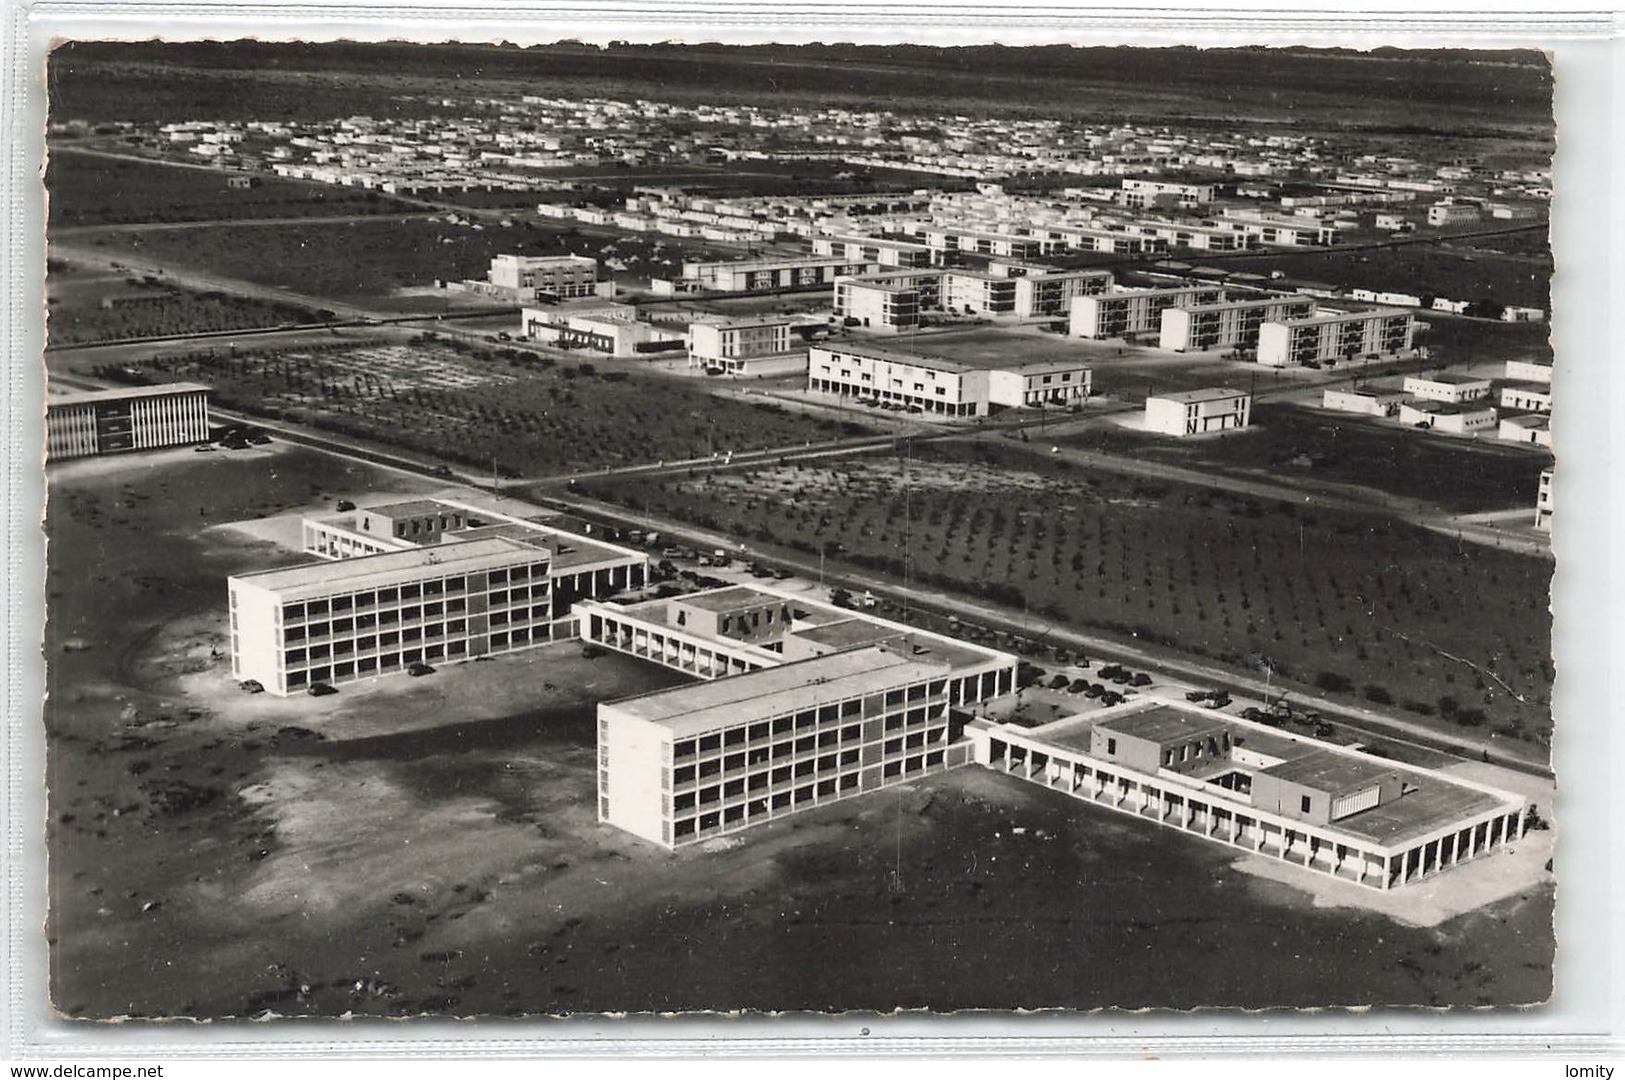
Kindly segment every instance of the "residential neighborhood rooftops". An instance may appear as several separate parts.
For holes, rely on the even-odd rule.
[[[192,392],[211,392],[211,388],[202,384],[185,382],[91,390],[70,390],[49,392],[46,399],[47,406],[57,406],[83,404]]]
[[[1204,388],[1151,396],[1146,401],[1168,401],[1185,404],[1192,404],[1210,401],[1224,400],[1247,395],[1244,390],[1222,388]]]
[[[550,556],[546,550],[503,537],[488,538],[426,549],[420,548],[334,561],[322,561],[294,567],[269,570],[234,576],[233,581],[272,591],[284,602],[381,587],[418,580],[435,573],[457,575],[502,567],[528,560],[546,561]]]

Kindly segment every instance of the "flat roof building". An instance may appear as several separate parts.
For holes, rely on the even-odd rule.
[[[48,461],[207,442],[210,438],[208,408],[209,387],[193,383],[173,383],[157,385],[52,394],[46,396],[46,457]]]
[[[1516,383],[1501,386],[1500,404],[1502,408],[1533,412],[1550,413],[1552,409],[1552,389],[1550,383]]]
[[[726,292],[762,292],[832,283],[836,277],[871,273],[880,269],[878,263],[849,260],[843,257],[810,257],[709,262],[685,262],[682,276],[695,282],[702,288]]]
[[[1169,308],[1217,303],[1224,299],[1224,290],[1213,286],[1178,286],[1165,288],[1117,288],[1099,294],[1077,296],[1071,300],[1069,331],[1071,336],[1095,339],[1125,338],[1138,335],[1160,332],[1162,312]]]
[[[1249,392],[1228,388],[1207,388],[1148,397],[1145,403],[1145,430],[1175,436],[1185,436],[1241,429],[1249,426],[1252,398]]]
[[[1424,398],[1411,398],[1401,403],[1397,417],[1399,422],[1415,427],[1424,428],[1452,434],[1471,434],[1496,428],[1498,417],[1497,409],[1483,400],[1456,403]]]
[[[689,366],[740,376],[768,375],[804,371],[806,364],[806,342],[796,330],[804,321],[793,317],[763,317],[712,322],[694,322],[689,325],[688,344]]]
[[[919,326],[922,307],[938,307],[940,302],[941,274],[934,274],[929,303],[919,287],[914,284],[890,280],[891,275],[871,277],[840,277],[834,281],[833,310],[842,320],[853,320],[866,329],[895,332],[913,329]]]
[[[1529,806],[1523,797],[1430,770],[1406,766],[1229,716],[1156,700],[1060,719],[1032,729],[977,718],[965,727],[977,764],[1099,806],[1212,842],[1375,889],[1401,888],[1521,839]]]
[[[1552,438],[1549,414],[1526,414],[1502,418],[1499,422],[1497,436],[1500,440],[1548,448],[1552,447]]]
[[[600,597],[645,584],[647,560],[645,554],[481,507],[437,499],[380,504],[346,515],[303,519],[303,549],[325,560],[292,568],[233,576],[228,582],[233,672],[239,680],[256,679],[272,694],[295,693],[315,683],[337,684],[405,670],[412,664],[460,660],[574,637],[578,631],[574,603],[585,597]]]
[[[732,586],[681,597],[632,605],[585,604],[583,636],[606,647],[694,674],[702,682],[599,705],[599,820],[672,849],[970,762],[970,749],[949,709],[1013,691],[1016,657],[897,623],[759,586]]]
[[[1377,309],[1345,313],[1327,312],[1305,317],[1266,322],[1260,327],[1257,362],[1272,367],[1300,367],[1305,365],[1390,359],[1411,353],[1415,326],[1414,316],[1407,310]]]
[[[1386,418],[1395,417],[1406,395],[1398,390],[1355,387],[1357,388],[1327,388],[1323,393],[1322,407],[1330,410]]]
[[[530,302],[548,298],[562,300],[595,296],[598,284],[598,268],[596,258],[573,255],[527,256],[505,254],[493,257],[488,274],[488,282],[494,288],[521,302]]]
[[[1486,399],[1490,396],[1491,383],[1490,379],[1463,375],[1451,372],[1440,372],[1429,375],[1406,376],[1403,381],[1403,392],[1420,398],[1450,403],[1461,403]]]
[[[1000,408],[1074,404],[1086,400],[1092,391],[1092,369],[1074,361],[1040,361],[986,369],[943,358],[845,343],[814,345],[809,352],[808,370],[809,390],[899,405],[931,415],[950,417],[981,417]]]
[[[1315,299],[1294,296],[1236,300],[1167,308],[1160,313],[1160,348],[1176,351],[1201,351],[1218,348],[1256,349],[1262,323],[1311,316],[1316,310]]]

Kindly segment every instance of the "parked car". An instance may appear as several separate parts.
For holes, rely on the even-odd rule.
[[[336,694],[337,690],[329,684],[324,682],[314,682],[307,689],[307,694],[314,697],[325,696]]]
[[[239,688],[248,693],[255,694],[264,692],[265,688],[259,680],[253,679],[248,679],[239,683]]]
[[[1087,680],[1080,679],[1073,680],[1069,687],[1069,692],[1074,694],[1085,693],[1090,685]]]
[[[1153,680],[1147,673],[1141,672],[1133,674],[1132,685],[1138,687],[1142,687],[1151,685]]]
[[[340,500],[336,505],[337,511],[342,512],[354,511],[356,508],[356,504],[349,500]]]
[[[407,670],[409,675],[415,677],[422,676],[434,673],[434,667],[424,662],[414,662],[408,665]]]
[[[589,660],[598,658],[605,654],[605,650],[600,646],[589,643],[582,648],[582,657]]]

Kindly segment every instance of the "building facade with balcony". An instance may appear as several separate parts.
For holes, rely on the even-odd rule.
[[[1287,368],[1316,364],[1387,360],[1409,355],[1413,348],[1415,321],[1410,311],[1379,309],[1344,313],[1321,313],[1305,317],[1266,322],[1260,328],[1256,361],[1267,366]]]

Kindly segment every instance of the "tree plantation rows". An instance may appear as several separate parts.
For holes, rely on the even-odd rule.
[[[941,444],[917,448],[910,459],[849,459],[840,464],[695,474],[619,485],[622,502],[750,539],[825,556],[916,584],[978,596],[1047,619],[1172,647],[1256,671],[1268,664],[1279,677],[1452,724],[1487,727],[1507,736],[1543,740],[1550,729],[1550,621],[1544,611],[1551,566],[1541,560],[1473,546],[1381,518],[1297,508],[1198,488],[1081,471],[1002,447]],[[595,486],[595,493],[613,499],[617,492]],[[985,482],[1002,470],[1005,484]]]

